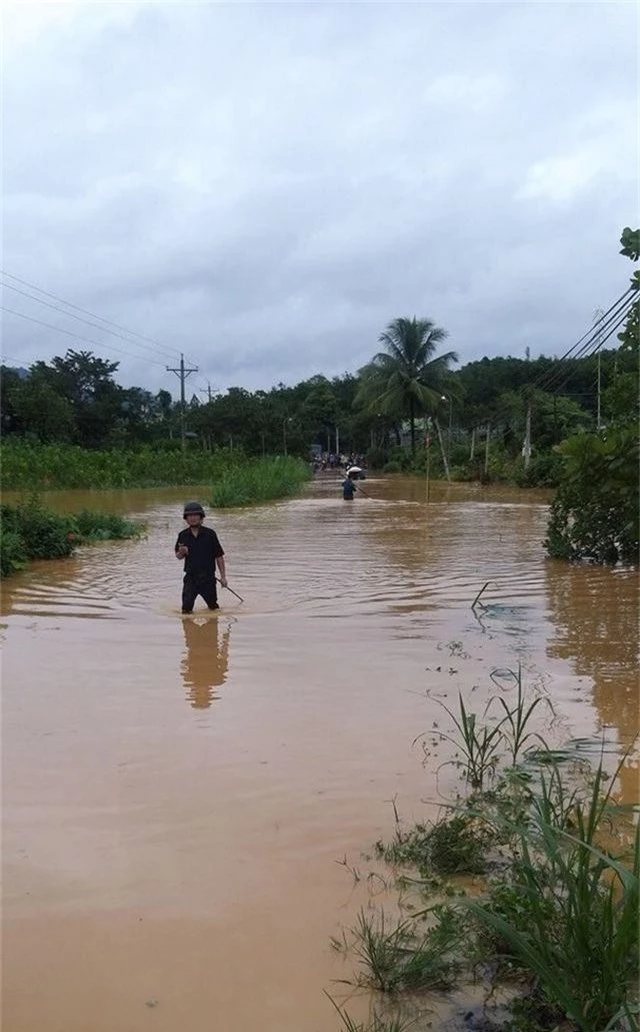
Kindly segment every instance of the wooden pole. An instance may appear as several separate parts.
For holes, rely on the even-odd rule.
[[[449,482],[451,480],[448,460],[444,446],[441,427],[436,417],[435,424],[442,455],[444,468],[446,477]]]

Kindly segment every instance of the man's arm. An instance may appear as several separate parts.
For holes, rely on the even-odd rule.
[[[175,552],[176,558],[181,559],[185,558],[188,553],[188,547],[182,543],[180,539],[180,535],[179,534],[175,546]]]
[[[227,587],[225,560],[224,555],[221,555],[216,558],[216,563],[220,577],[221,587]]]

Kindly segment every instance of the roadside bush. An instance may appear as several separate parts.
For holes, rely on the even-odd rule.
[[[533,455],[528,468],[524,469],[524,462],[521,458],[517,463],[513,474],[513,478],[516,484],[521,487],[556,487],[560,483],[564,467],[563,459],[558,453],[554,451]]]
[[[605,564],[618,562],[637,563],[640,544],[639,524],[640,520],[639,479],[639,431],[637,425],[609,429],[601,434],[581,434],[568,439],[557,448],[565,461],[563,479],[552,504],[545,547],[551,558],[586,559]]]
[[[138,525],[117,514],[105,513],[87,510],[83,510],[73,516],[78,533],[83,541],[114,540],[127,539],[141,535],[142,528]]]
[[[19,537],[22,542],[26,559],[38,559],[59,557],[69,555],[73,550],[77,532],[77,528],[72,517],[55,513],[42,507],[37,501],[32,500],[17,506],[2,506],[2,527],[6,527]]]
[[[15,571],[24,568],[27,562],[27,558],[24,547],[24,544],[19,534],[14,530],[5,528],[4,523],[0,532],[0,577],[3,578]]]
[[[56,513],[44,508],[36,497],[16,505],[1,505],[0,510],[0,576],[4,578],[14,572],[25,567],[30,559],[46,559],[70,556],[78,544],[100,540],[130,538],[140,534],[142,528],[120,516],[84,510],[76,516]]]
[[[269,500],[295,495],[310,477],[309,465],[298,458],[278,456],[271,458],[248,460],[243,465],[225,470],[214,483],[212,491],[211,505],[217,508],[239,507]]]

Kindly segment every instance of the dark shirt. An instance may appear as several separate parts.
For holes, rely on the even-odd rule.
[[[344,500],[348,500],[353,499],[354,493],[357,489],[356,486],[350,478],[346,478],[342,483],[343,495]]]
[[[215,576],[215,560],[225,554],[216,533],[210,528],[201,526],[197,535],[193,534],[191,528],[187,528],[179,533],[175,546],[176,552],[179,545],[186,545],[189,551],[184,561],[184,571],[187,575],[200,577],[208,575]]]

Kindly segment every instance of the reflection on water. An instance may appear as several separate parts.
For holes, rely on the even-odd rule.
[[[187,617],[182,620],[185,643],[185,650],[181,663],[181,671],[187,695],[193,708],[207,708],[220,695],[215,691],[227,681],[229,662],[229,648],[231,625],[228,621],[223,628],[222,617]]]
[[[627,746],[638,732],[638,657],[639,637],[636,594],[637,572],[628,570],[613,570],[590,565],[574,566],[558,562],[549,562],[546,567],[546,575],[550,628],[548,643],[548,656],[570,660],[576,673],[593,679],[593,700],[599,712],[602,725],[617,728],[620,742]]]
[[[615,729],[619,746],[631,751],[619,773],[616,796],[622,803],[635,804],[638,800],[638,778],[639,764],[636,743],[639,731],[639,634],[637,604],[637,571],[604,568],[594,565],[570,565],[559,562],[548,562],[546,568],[547,595],[549,608],[550,634],[547,646],[549,656],[570,661],[575,673],[592,681],[592,700],[600,720],[599,739],[604,744],[607,739],[607,729]]]

